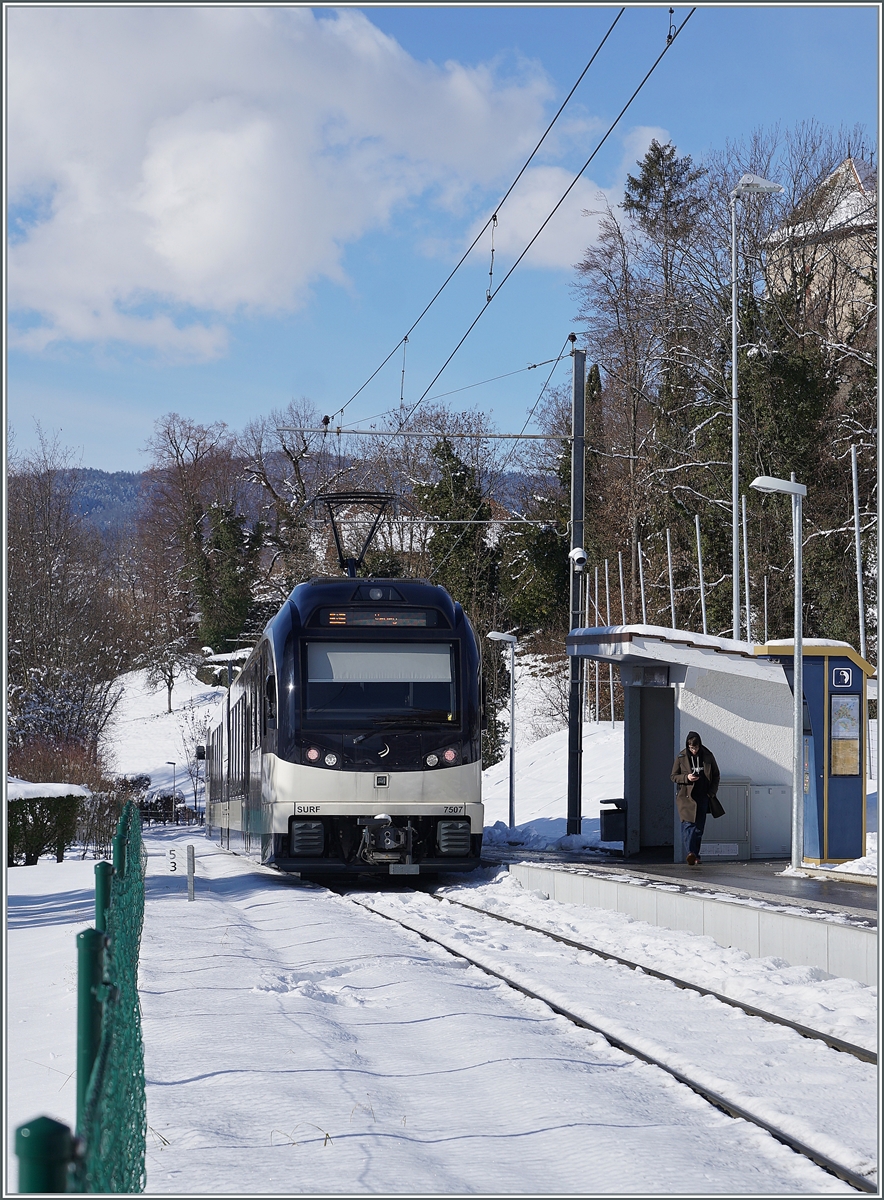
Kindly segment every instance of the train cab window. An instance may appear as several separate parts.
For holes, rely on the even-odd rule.
[[[298,656],[294,636],[290,632],[286,638],[281,663],[278,688],[278,714],[277,718],[280,753],[287,755],[295,752],[297,746],[298,712],[300,700],[300,692],[299,683],[300,675],[297,665]]]
[[[307,642],[304,718],[312,726],[393,719],[451,726],[459,723],[457,646],[446,642],[400,643],[370,642],[317,642]]]

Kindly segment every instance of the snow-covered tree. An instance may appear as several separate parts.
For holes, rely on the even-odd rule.
[[[130,661],[131,631],[100,533],[85,521],[77,508],[78,473],[68,453],[41,432],[36,453],[11,460],[7,485],[8,550],[7,570],[9,737],[13,755],[32,743],[79,747],[97,760],[101,739],[120,692],[114,680]]]

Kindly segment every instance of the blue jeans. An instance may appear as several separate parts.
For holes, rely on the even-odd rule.
[[[681,821],[681,825],[685,854],[691,853],[699,857],[702,838],[706,821],[708,809],[708,802],[706,796],[696,800],[697,810],[694,822]]]

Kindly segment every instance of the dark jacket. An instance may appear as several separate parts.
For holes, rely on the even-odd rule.
[[[710,750],[701,744],[699,755],[702,774],[701,779],[695,782],[688,781],[688,776],[692,773],[691,756],[686,748],[680,753],[673,766],[671,774],[671,781],[679,785],[676,797],[676,804],[682,821],[695,822],[697,811],[695,789],[698,796],[704,795],[708,798],[716,796],[720,779],[720,772],[714,756]]]

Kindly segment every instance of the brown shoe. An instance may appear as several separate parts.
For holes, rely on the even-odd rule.
[[[693,853],[688,853],[687,858],[687,863],[692,866],[697,864],[699,860],[697,856]]]

